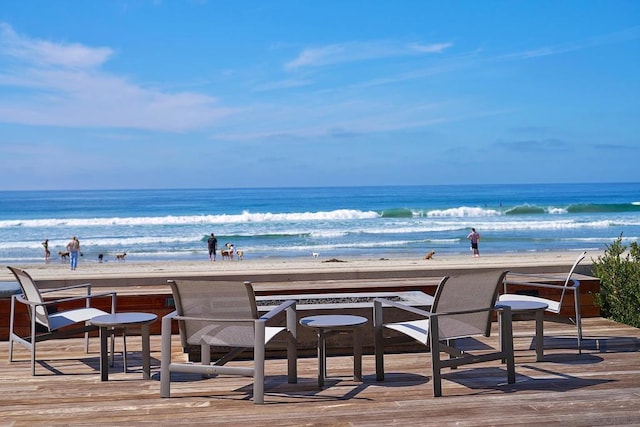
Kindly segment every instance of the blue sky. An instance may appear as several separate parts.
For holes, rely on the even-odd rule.
[[[637,182],[640,153],[640,2],[634,0],[576,1],[409,1],[331,0],[327,1],[99,0],[22,1],[2,2],[0,25],[0,190],[312,186],[588,182]]]

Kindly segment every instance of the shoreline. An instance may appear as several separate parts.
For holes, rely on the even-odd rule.
[[[141,277],[189,273],[197,274],[236,273],[266,274],[322,272],[376,271],[445,270],[462,270],[478,268],[500,268],[515,271],[519,268],[537,268],[572,265],[579,253],[578,251],[552,251],[546,252],[490,254],[474,258],[470,255],[435,255],[432,259],[426,260],[414,257],[382,258],[371,258],[345,257],[337,259],[320,257],[312,258],[245,259],[241,261],[218,260],[214,262],[207,259],[199,261],[156,261],[140,262],[132,261],[84,262],[80,259],[77,270],[70,271],[68,262],[51,261],[46,264],[11,264],[27,271],[37,280],[46,280],[103,277]],[[590,251],[581,265],[588,265],[602,255],[604,251]],[[8,269],[0,269],[0,281],[15,281]]]

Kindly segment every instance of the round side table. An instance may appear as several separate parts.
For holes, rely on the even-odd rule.
[[[536,361],[542,361],[544,356],[544,334],[543,330],[544,312],[548,307],[548,304],[534,301],[499,299],[495,306],[509,306],[514,314],[516,313],[533,312],[535,316],[536,328],[535,339]]]
[[[318,387],[323,387],[326,376],[326,338],[336,333],[345,331],[353,333],[354,378],[355,381],[362,381],[362,337],[361,328],[369,321],[365,317],[350,315],[319,315],[301,318],[300,323],[302,326],[316,329],[318,340],[317,345],[319,366],[318,371]]]
[[[157,319],[157,315],[150,313],[145,313],[131,312],[129,313],[119,313],[97,316],[90,320],[91,325],[99,327],[100,333],[100,369],[102,381],[108,381],[108,362],[107,337],[115,333],[116,329],[123,329],[124,350],[123,355],[125,373],[127,369],[126,350],[126,329],[129,327],[140,327],[141,331],[142,343],[143,378],[150,379],[150,340],[149,325]],[[113,348],[111,356],[113,357]]]

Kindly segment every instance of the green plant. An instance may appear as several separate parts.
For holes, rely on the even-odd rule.
[[[599,256],[593,265],[595,274],[601,281],[600,294],[595,296],[595,302],[601,309],[602,315],[615,321],[640,328],[640,244],[631,241],[628,253],[627,246],[622,244],[622,234],[611,245],[607,245],[603,256]]]

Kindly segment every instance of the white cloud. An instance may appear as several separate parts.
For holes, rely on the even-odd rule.
[[[11,65],[0,72],[0,85],[12,90],[0,99],[0,122],[34,125],[81,127],[114,127],[166,131],[183,131],[209,126],[221,118],[233,113],[233,109],[218,107],[215,97],[193,92],[170,93],[156,88],[144,87],[122,77],[101,71],[100,67],[114,52],[108,48],[94,48],[76,44],[56,44],[48,41],[36,40],[19,35],[7,23],[0,23],[0,57],[12,59]]]
[[[442,43],[426,45],[416,44],[411,44],[411,48],[415,49],[417,52],[432,53],[440,53],[454,44],[450,43]]]
[[[454,120],[443,112],[441,105],[419,102],[410,104],[407,100],[403,101],[402,108],[390,100],[386,102],[377,102],[371,99],[357,101],[352,99],[343,101],[331,100],[311,104],[271,105],[256,106],[252,113],[264,119],[259,123],[255,123],[249,130],[233,125],[229,131],[220,130],[211,135],[212,139],[235,141],[262,141],[272,139],[290,139],[301,140],[318,138],[351,137],[427,127]]]
[[[307,86],[312,83],[310,80],[298,79],[290,79],[284,80],[271,82],[257,85],[253,90],[260,91],[268,91],[284,89],[294,88]]]
[[[304,50],[293,60],[285,64],[285,69],[292,70],[304,67],[315,67],[341,63],[392,57],[398,56],[417,55],[428,53],[440,53],[452,46],[452,43],[442,43],[427,45],[414,43],[408,44],[403,44],[384,41],[378,41],[376,42],[357,42],[338,44],[334,44],[316,48],[309,48]]]
[[[520,52],[504,55],[497,59],[525,59],[541,57],[553,55],[557,55],[605,45],[622,43],[640,38],[640,26],[636,26],[620,31],[590,38],[582,41],[549,46],[545,46]]]
[[[5,23],[0,23],[0,51],[5,54],[32,64],[43,66],[49,65],[54,66],[69,67],[92,68],[100,65],[107,61],[113,53],[112,49],[105,47],[91,48],[78,44],[57,44],[47,41],[33,39],[19,35],[13,30],[11,26]]]

